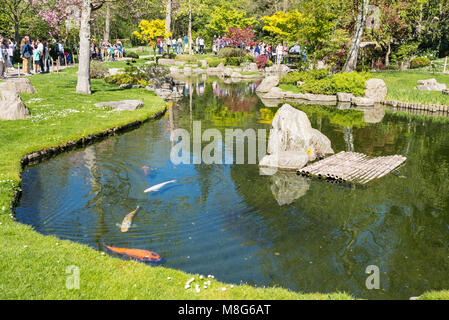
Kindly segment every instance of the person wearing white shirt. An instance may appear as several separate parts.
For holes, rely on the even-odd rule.
[[[10,40],[9,41],[9,45],[7,49],[8,56],[9,60],[9,66],[13,71],[14,69],[14,53],[15,47],[14,43]]]
[[[205,54],[205,42],[202,36],[199,41],[200,49],[200,54]]]
[[[284,48],[282,44],[283,43],[279,43],[279,44],[276,49],[277,63],[277,64],[281,64],[283,57],[283,52]]]

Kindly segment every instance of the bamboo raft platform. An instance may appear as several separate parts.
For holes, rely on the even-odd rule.
[[[383,177],[398,168],[406,161],[406,157],[398,155],[372,158],[360,153],[350,152],[341,152],[322,160],[314,163],[297,171],[298,175],[321,178],[329,182],[362,184],[363,185],[375,180]]]

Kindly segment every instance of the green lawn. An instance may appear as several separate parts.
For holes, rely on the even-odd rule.
[[[383,79],[387,85],[388,91],[387,100],[395,100],[403,102],[408,102],[426,104],[432,104],[449,105],[449,95],[444,95],[440,92],[420,91],[414,89],[417,85],[417,80],[424,80],[434,78],[440,83],[444,83],[449,87],[449,75],[419,71],[408,71],[398,72],[390,71],[388,72],[378,72],[373,74],[373,77]]]
[[[165,102],[144,89],[130,89],[125,92],[100,80],[92,80],[93,95],[83,96],[75,93],[76,79],[76,68],[68,68],[58,74],[32,76],[31,81],[39,93],[21,96],[32,112],[32,118],[26,120],[10,121],[0,121],[0,206],[0,299],[353,299],[345,293],[323,294],[301,294],[278,288],[256,288],[245,285],[232,287],[214,280],[209,288],[197,293],[193,289],[185,290],[183,285],[193,276],[183,272],[161,267],[150,266],[132,261],[126,261],[103,254],[87,246],[39,234],[30,227],[14,221],[11,205],[14,194],[19,189],[21,169],[20,161],[24,155],[49,147],[57,146],[83,137],[138,120],[146,120],[165,108]],[[145,107],[135,112],[120,112],[96,109],[93,105],[97,102],[123,99],[142,99],[145,103]],[[70,290],[66,288],[67,270],[71,266],[77,266],[80,270],[80,290]]]
[[[379,78],[384,80],[387,86],[388,92],[386,100],[395,100],[403,102],[408,102],[426,104],[432,104],[449,105],[449,95],[444,95],[440,92],[430,91],[421,91],[415,90],[418,80],[424,80],[434,78],[440,83],[444,83],[449,87],[449,74],[432,73],[423,71],[405,71],[401,72],[393,71],[388,71],[386,72],[379,72],[373,73],[373,78]],[[279,87],[285,91],[290,91],[296,93],[300,93],[299,88],[293,84],[280,84]]]

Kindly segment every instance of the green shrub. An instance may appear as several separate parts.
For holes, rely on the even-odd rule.
[[[295,84],[299,81],[305,82],[309,82],[315,80],[320,80],[326,78],[328,75],[328,69],[318,69],[320,70],[303,71],[299,71],[291,72],[286,75],[280,79],[280,83],[283,84]]]
[[[225,64],[227,66],[240,66],[241,62],[241,58],[237,57],[228,57],[227,59],[226,57]]]
[[[372,75],[368,73],[364,72],[360,73],[356,72],[351,72],[349,73],[341,73],[335,74],[332,78],[333,86],[335,90],[335,93],[340,92],[347,93],[351,93],[356,96],[364,96],[365,92],[366,85],[366,81],[372,77]]]
[[[333,95],[337,93],[335,90],[332,79],[331,78],[327,78],[325,79],[315,80],[310,80],[306,82],[306,83],[299,87],[301,92],[303,93],[324,94],[329,95]]]
[[[209,67],[214,68],[218,66],[219,64],[224,63],[222,64],[226,63],[226,59],[217,59],[211,58],[207,58],[205,59],[209,66]]]
[[[132,85],[137,84],[137,79],[132,76],[132,75],[125,73],[123,74],[119,74],[111,76],[105,77],[104,79],[106,83],[118,85],[126,84],[130,84]]]
[[[240,57],[241,57],[245,56],[245,52],[241,49],[237,48],[225,47],[226,48],[221,49],[218,54],[219,58]]]
[[[109,73],[109,71],[101,62],[97,61],[91,61],[90,70],[90,77],[93,79],[101,79],[106,77]]]
[[[425,67],[430,66],[431,62],[430,59],[429,59],[425,57],[419,57],[415,58],[411,61],[410,66],[411,69],[421,68]]]
[[[130,58],[135,59],[139,59],[139,55],[137,53],[130,51],[125,51],[124,56]]]
[[[365,93],[366,81],[372,77],[370,73],[362,73],[353,72],[349,73],[341,73],[330,76],[320,79],[305,80],[305,84],[299,87],[300,91],[304,93],[323,94],[330,95],[334,95],[340,92],[346,93],[350,93],[356,96],[363,96]]]

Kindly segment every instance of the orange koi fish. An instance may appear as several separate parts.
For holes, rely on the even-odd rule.
[[[132,220],[136,214],[140,207],[138,206],[135,210],[126,215],[123,220],[121,226],[121,232],[127,232],[131,226],[132,224]]]
[[[105,245],[106,248],[113,252],[133,258],[143,261],[156,262],[162,261],[160,255],[154,252],[149,251],[140,249],[119,248],[111,247]]]

